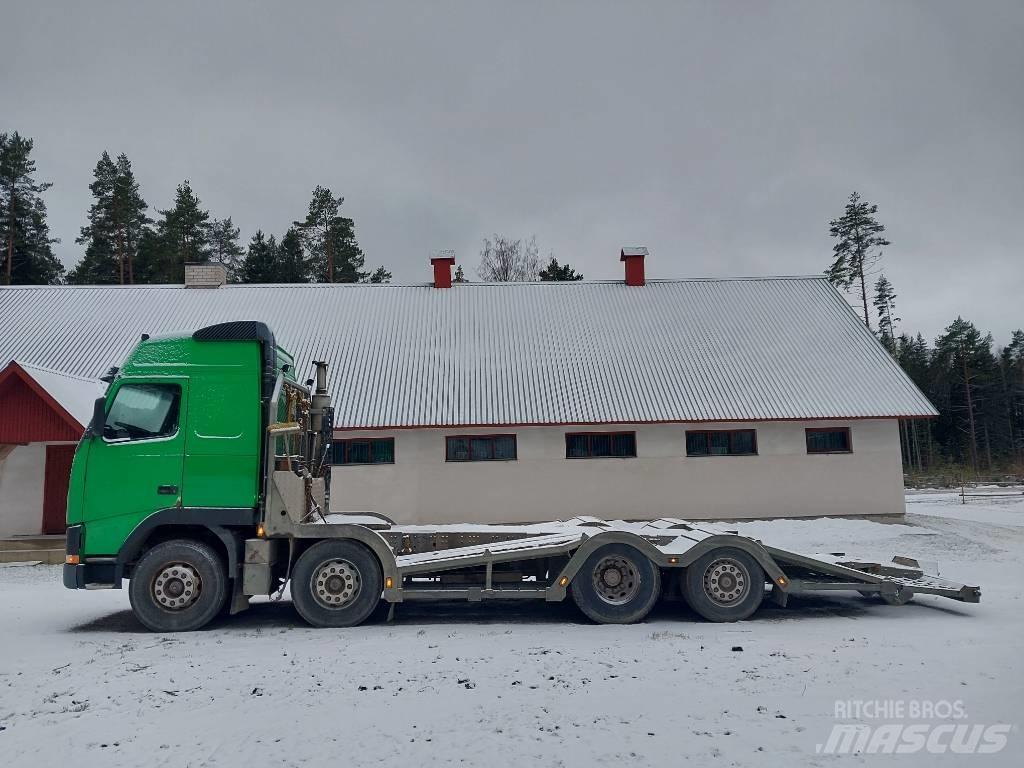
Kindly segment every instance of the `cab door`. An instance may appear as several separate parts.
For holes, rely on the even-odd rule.
[[[162,377],[152,380],[122,380],[115,383],[107,400],[105,423],[102,433],[93,436],[87,465],[83,506],[87,550],[91,554],[115,554],[125,538],[136,525],[155,511],[180,504],[182,492],[188,389],[188,380],[183,377]]]

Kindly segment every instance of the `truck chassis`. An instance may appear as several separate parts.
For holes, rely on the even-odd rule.
[[[330,591],[331,564],[343,577],[360,570],[359,564],[330,552],[331,545],[366,548],[380,570],[382,600],[392,604],[420,600],[538,599],[556,603],[570,596],[590,619],[604,623],[628,623],[641,620],[663,595],[681,595],[700,616],[712,621],[735,621],[751,616],[766,596],[784,607],[791,595],[846,590],[902,606],[916,594],[930,594],[965,602],[979,602],[981,589],[926,574],[915,559],[897,556],[887,563],[859,560],[838,552],[808,555],[767,545],[719,525],[668,518],[644,522],[610,521],[580,516],[567,521],[516,526],[498,525],[396,525],[379,515],[327,515],[315,523],[295,521],[287,512],[288,487],[297,485],[290,473],[274,472],[273,483],[282,492],[272,496],[281,513],[268,516],[261,537],[245,540],[243,593],[264,594],[272,590],[272,581],[290,580],[293,598],[301,615],[313,625],[344,626],[361,622],[374,608],[369,599],[362,611],[344,611],[355,597],[351,591]],[[280,563],[289,563],[288,571],[281,575]],[[310,568],[299,567],[306,561],[316,561]]]

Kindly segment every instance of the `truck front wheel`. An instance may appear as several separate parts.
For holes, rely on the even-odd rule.
[[[312,546],[298,558],[292,573],[291,589],[293,603],[300,616],[311,625],[318,627],[346,627],[358,625],[368,618],[379,604],[384,586],[380,566],[374,555],[364,546],[356,542],[341,540],[324,540]]]
[[[129,598],[134,613],[141,623],[152,631],[163,632],[190,631],[200,629],[216,617],[225,603],[228,595],[226,569],[220,556],[208,545],[199,541],[182,539],[162,542],[149,550],[140,558],[131,575],[129,587]]]

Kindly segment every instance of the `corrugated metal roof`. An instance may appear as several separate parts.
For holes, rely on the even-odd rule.
[[[181,286],[0,288],[0,359],[17,359],[92,379],[120,362],[142,333],[185,331],[228,320],[259,319],[271,326],[280,344],[295,354],[299,378],[304,378],[315,358],[329,361],[338,426],[347,428],[416,426],[856,418],[935,415],[934,409],[825,279],[814,277],[652,281],[639,288],[616,282],[458,284],[450,290],[423,285],[318,285],[228,286],[216,289],[185,289]]]

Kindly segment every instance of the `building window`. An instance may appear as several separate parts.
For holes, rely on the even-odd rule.
[[[809,428],[805,430],[807,450],[808,454],[847,453],[852,452],[852,442],[849,428]]]
[[[583,433],[566,433],[566,458],[631,458],[636,457],[636,432],[585,432]]]
[[[395,455],[394,446],[394,438],[356,438],[352,439],[336,440],[332,442],[332,464],[339,465],[393,464]]]
[[[702,431],[686,431],[686,451],[688,456],[741,455],[757,455],[756,430],[702,430]]]
[[[446,438],[446,462],[499,461],[517,460],[517,452],[516,435],[482,435],[450,436]]]

